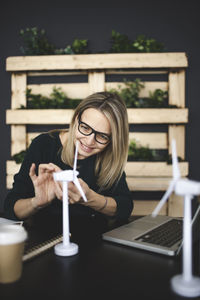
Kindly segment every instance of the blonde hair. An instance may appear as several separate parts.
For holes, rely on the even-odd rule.
[[[63,146],[61,157],[62,157],[63,162],[71,166],[72,168],[74,157],[74,139],[76,128],[76,121],[86,109],[93,108],[101,112],[108,120],[110,124],[111,128],[111,140],[108,145],[104,148],[102,152],[98,153],[97,156],[95,166],[95,174],[97,177],[97,183],[101,191],[102,190],[112,187],[114,183],[118,182],[123,172],[125,165],[127,161],[128,151],[128,139],[129,131],[127,111],[124,101],[116,94],[107,92],[99,92],[93,94],[82,100],[75,110],[72,119],[69,129],[69,134],[68,138]]]

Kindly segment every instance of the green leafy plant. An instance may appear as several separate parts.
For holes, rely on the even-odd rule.
[[[36,26],[31,28],[21,29],[20,34],[23,40],[24,46],[21,47],[21,50],[24,55],[34,55],[71,54],[86,54],[90,53],[88,46],[88,39],[75,39],[72,43],[72,45],[68,45],[64,48],[57,49],[47,38],[46,33],[44,29],[39,30]],[[110,39],[111,45],[109,52],[114,53],[121,53],[154,52],[163,52],[164,48],[163,44],[159,42],[152,38],[146,38],[145,35],[140,35],[132,42],[127,35],[118,32],[114,30],[112,30]]]
[[[89,53],[88,46],[88,40],[86,39],[75,39],[72,44],[72,46],[71,46],[74,53],[77,54],[85,54]]]
[[[24,43],[24,45],[22,48],[21,46],[21,50],[24,55],[49,55],[54,54],[55,48],[55,46],[49,42],[46,36],[46,33],[44,29],[39,30],[37,27],[32,27],[34,28],[27,28],[24,30],[20,30],[20,35],[23,39]]]
[[[56,48],[52,43],[51,44],[47,38],[46,33],[44,29],[39,30],[36,26],[32,28],[20,29],[20,35],[23,39],[24,45],[21,49],[22,53],[25,55],[38,55],[69,54],[84,54],[89,53],[88,46],[88,40],[86,39],[75,39],[72,44],[73,45],[68,45],[64,48],[56,49]]]
[[[44,96],[40,94],[32,94],[31,89],[27,89],[26,95],[27,99],[27,107],[22,106],[19,108],[23,109],[27,109],[25,108],[32,109],[64,109],[69,108],[73,109],[80,103],[81,99],[72,99],[68,98],[66,94],[59,88],[54,87],[52,92],[49,97]]]
[[[148,38],[144,35],[139,35],[135,40],[131,41],[128,37],[128,36],[115,31],[116,30],[112,30],[111,35],[111,40],[110,38],[111,45],[110,52],[115,53],[131,53],[129,52],[137,53],[144,52],[142,53],[155,52],[161,52],[165,49],[163,43],[161,43],[152,38]]]
[[[140,35],[132,42],[133,52],[147,52],[145,53],[154,52],[162,52],[164,49],[164,45],[161,43],[152,38],[146,38],[145,35]]]
[[[152,92],[151,90],[149,93],[149,97],[140,98],[139,95],[140,92],[144,86],[140,79],[137,78],[133,81],[129,82],[124,79],[124,81],[125,87],[121,85],[118,85],[118,89],[111,89],[110,92],[113,92],[119,94],[124,101],[125,101],[127,108],[173,108],[177,106],[175,105],[168,105],[168,91],[164,91],[160,89],[156,89],[156,90]]]
[[[110,52],[115,53],[123,53],[132,52],[132,47],[131,42],[128,37],[127,35],[121,34],[120,33],[115,31],[116,30],[112,30],[111,35],[111,45]]]
[[[147,146],[142,146],[133,139],[133,140],[130,141],[128,153],[128,160],[131,161],[164,161],[168,164],[172,164],[172,156],[165,151],[166,152],[163,152],[158,149],[151,149]],[[184,160],[179,157],[178,156],[178,161],[180,162]]]
[[[55,49],[55,53],[56,55],[69,54],[74,54],[73,50],[72,49],[71,45],[66,46],[63,50],[63,48],[57,49]]]
[[[143,161],[152,161],[155,155],[154,151],[152,150],[147,147],[142,146],[138,144],[135,140],[132,140],[129,145],[128,155],[128,159],[130,160]]]
[[[12,159],[18,164],[22,163],[26,154],[27,151],[25,150],[24,150],[20,151],[20,152],[15,154],[15,155],[12,156]]]
[[[118,93],[125,102],[127,107],[128,108],[135,107],[139,107],[139,101],[138,103],[139,97],[139,93],[144,86],[144,85],[141,81],[141,80],[136,78],[134,81],[130,82],[129,82],[124,79],[125,88],[120,85],[118,85],[118,89],[111,89],[110,92]]]
[[[85,54],[89,53],[88,46],[88,40],[84,39],[75,39],[72,43],[72,45],[69,45],[67,46],[63,49],[55,49],[55,54]]]

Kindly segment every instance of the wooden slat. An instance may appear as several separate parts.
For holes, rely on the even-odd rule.
[[[174,193],[173,192],[168,201],[168,214],[169,216],[178,217],[183,217],[184,207],[184,201],[183,197],[179,196]]]
[[[172,165],[170,165],[164,162],[128,162],[126,165],[125,169],[127,176],[132,177],[136,176],[153,177],[157,176],[166,177],[171,177],[172,175]],[[179,165],[180,171],[182,176],[184,177],[188,175],[188,163],[186,162],[180,162]]]
[[[47,72],[42,71],[34,72],[36,71],[30,72],[28,70],[27,75],[28,76],[32,77],[43,76],[68,76],[72,75],[70,76],[79,75],[86,75],[89,73],[86,71],[81,71],[77,70],[73,71],[73,70],[71,71],[60,71],[62,72],[57,71],[53,71]]]
[[[65,110],[63,109],[51,109],[37,110],[31,109],[33,110],[29,110],[25,109],[27,110],[8,110],[6,114],[7,120],[7,124],[63,124],[68,124],[72,121],[71,120],[74,110],[70,109]]]
[[[6,163],[6,174],[8,175],[12,175],[16,174],[19,170],[21,166],[21,164],[18,164],[14,162],[16,161],[8,160]]]
[[[185,107],[185,70],[180,70],[177,72],[169,72],[169,104],[173,104],[183,108]]]
[[[129,69],[131,70],[126,70],[118,69],[120,70],[114,69],[108,69],[110,70],[105,70],[106,75],[133,75],[137,74],[142,75],[155,75],[168,74],[168,71],[166,70],[142,70],[144,69],[140,70],[133,70]]]
[[[153,200],[146,200],[148,201],[142,200],[134,200],[134,208],[132,213],[133,217],[134,215],[138,216],[142,216],[146,215],[151,214],[156,206],[157,206],[158,202],[159,201]],[[159,213],[161,215],[167,215],[167,204],[165,204],[162,208]]]
[[[127,176],[126,180],[130,190],[133,191],[166,191],[169,185],[170,180],[171,182],[171,177],[131,177]]]
[[[172,139],[175,139],[176,143],[176,148],[177,156],[182,157],[180,158],[185,159],[185,126],[183,125],[177,125],[179,126],[174,125],[170,125],[168,129],[169,147],[169,151],[170,155],[172,151],[171,147]]]
[[[114,69],[106,69],[105,72],[106,75],[136,75],[134,74],[143,75],[160,75],[167,74],[170,73],[166,70],[127,70],[118,69],[120,70]],[[86,75],[89,73],[86,71],[82,71],[78,70],[72,71],[74,70],[70,71],[49,71],[51,72],[43,71],[37,71],[27,72],[27,76],[33,77],[42,76],[68,76],[73,75],[71,76],[78,75]]]
[[[22,105],[26,106],[26,88],[27,78],[26,73],[12,73],[11,78],[11,108],[13,109],[20,108],[21,104]]]
[[[26,149],[26,126],[24,125],[12,125],[11,128],[11,155],[13,155],[19,153],[21,151]]]
[[[88,75],[89,92],[89,94],[92,94],[97,92],[101,92],[105,90],[105,73],[103,72],[89,72]]]
[[[155,109],[151,108],[153,109],[128,109],[128,117],[129,123],[136,124],[166,124],[175,123],[173,124],[180,123],[187,123],[188,119],[188,109]]]
[[[186,54],[181,52],[179,53],[145,53],[109,54],[100,54],[78,55],[61,55],[27,56],[8,57],[6,61],[6,71],[12,71],[55,70],[73,70],[98,69],[121,68],[176,68],[187,67],[188,65]]]
[[[6,123],[9,124],[69,124],[71,120],[73,114],[73,110],[69,109],[40,109],[42,110],[33,109],[29,110],[28,109],[24,110],[6,110]],[[129,123],[134,124],[154,124],[187,123],[188,119],[188,109],[128,109],[128,115]]]
[[[62,91],[70,98],[75,98],[82,99],[88,96],[89,94],[89,84],[87,83],[68,83],[66,84],[31,84],[26,87],[30,89],[31,89],[31,93],[36,94],[40,94],[49,97],[52,92],[54,87],[57,88],[61,88]]]
[[[167,137],[167,133],[159,132],[129,132],[129,141],[134,140],[140,145],[146,147],[147,146],[151,149],[168,149]]]
[[[12,188],[13,180],[13,175],[7,175],[6,178],[6,187],[7,189],[11,189]]]

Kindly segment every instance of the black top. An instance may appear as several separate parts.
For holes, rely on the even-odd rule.
[[[28,149],[20,170],[14,177],[13,187],[6,197],[4,207],[6,218],[17,219],[14,212],[14,205],[17,200],[34,197],[34,188],[29,175],[29,170],[32,163],[36,163],[36,175],[38,171],[38,165],[42,163],[48,163],[52,162],[64,170],[72,168],[62,162],[61,157],[61,153],[62,145],[59,136],[59,132],[55,132],[51,134],[42,134],[35,138]],[[117,204],[116,220],[125,220],[130,216],[133,206],[132,198],[125,179],[125,172],[117,184],[110,189],[105,190],[100,194],[113,197]],[[96,154],[85,159],[77,161],[77,166],[79,173],[78,177],[82,178],[88,185],[88,186],[97,193],[99,188],[96,183],[97,179],[94,173],[94,169]],[[93,216],[96,214],[103,215],[103,214],[81,204],[69,205],[70,209],[70,215],[79,216]],[[40,211],[45,211],[49,214],[61,216],[62,210],[62,202],[56,198],[50,205]]]

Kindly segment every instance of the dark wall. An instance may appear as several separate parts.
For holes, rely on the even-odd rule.
[[[5,57],[22,55],[20,48],[22,44],[22,40],[19,35],[20,29],[37,26],[46,30],[49,40],[56,45],[57,48],[62,48],[71,43],[76,38],[89,40],[91,52],[97,52],[109,50],[110,44],[111,30],[114,29],[119,32],[128,35],[132,41],[140,34],[144,34],[148,37],[152,37],[164,43],[167,52],[186,52],[189,60],[189,67],[186,74],[186,104],[189,109],[189,123],[186,129],[186,158],[190,164],[190,177],[200,181],[199,161],[200,145],[199,137],[200,117],[200,100],[198,95],[200,62],[199,58],[200,48],[199,32],[200,24],[198,5],[199,1],[195,0],[189,1],[180,0],[156,1],[149,0],[115,1],[63,1],[59,0],[55,1],[2,1],[0,12],[0,56],[0,82],[1,90],[0,111],[1,149],[0,172],[0,211],[2,210],[3,202],[7,192],[6,187],[6,171],[5,166],[6,160],[10,159],[10,127],[5,124],[5,111],[10,108],[10,74],[5,71]]]

